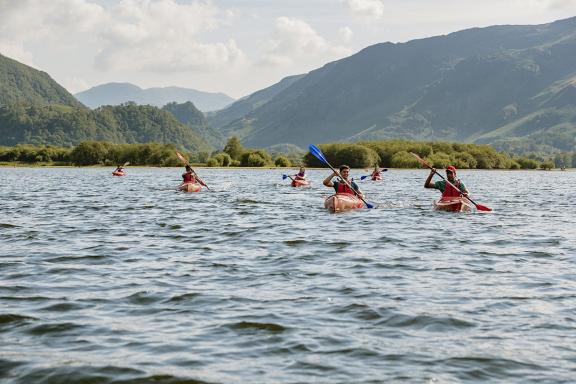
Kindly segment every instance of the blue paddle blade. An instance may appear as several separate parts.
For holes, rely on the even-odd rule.
[[[319,148],[312,144],[309,145],[309,150],[311,154],[312,154],[320,160],[326,164],[328,164],[328,162],[324,156],[322,152]]]
[[[370,177],[370,175],[364,175],[366,176],[361,176],[360,179],[363,180],[367,178],[368,177]]]
[[[284,180],[288,177],[286,174],[283,174],[282,177],[283,181]]]
[[[369,203],[365,201],[366,206],[368,209],[372,209],[375,208],[375,205]]]

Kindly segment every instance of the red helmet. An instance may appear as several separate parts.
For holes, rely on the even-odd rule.
[[[454,173],[455,175],[456,173],[456,168],[453,166],[451,165],[447,167],[446,170],[446,171],[450,171]]]

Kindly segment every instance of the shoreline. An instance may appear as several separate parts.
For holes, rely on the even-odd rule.
[[[57,165],[45,163],[38,164],[20,163],[10,163],[2,162],[0,164],[0,168],[88,168],[109,169],[114,170],[116,166],[96,165],[77,166],[75,165]],[[203,165],[190,164],[193,168],[202,169],[247,170],[298,170],[298,167],[210,167]],[[474,168],[472,169],[462,168],[458,171],[546,171],[571,172],[576,169],[576,168],[570,168],[563,170],[559,168],[554,168],[549,170],[543,169],[480,169]],[[165,166],[143,165],[128,166],[127,169],[142,168],[148,168],[173,169],[184,168],[184,166]],[[389,170],[397,171],[410,170],[423,170],[426,168],[386,168]],[[306,167],[306,170],[331,170],[327,167],[321,168],[315,167]],[[350,168],[353,170],[367,170],[364,168]],[[438,168],[438,170],[442,170],[444,168]]]

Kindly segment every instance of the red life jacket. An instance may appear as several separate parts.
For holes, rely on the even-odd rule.
[[[459,188],[460,186],[460,182],[458,179],[451,183],[454,184],[457,188],[452,187],[449,183],[450,182],[446,181],[445,188],[444,192],[442,194],[442,198],[461,197],[462,193]]]
[[[183,182],[186,183],[191,182],[195,182],[195,180],[194,176],[190,173],[185,173],[181,176],[183,177]]]
[[[352,188],[348,187],[348,185],[342,181],[338,181],[337,185],[337,189],[336,193],[339,194],[345,194],[356,195],[356,194]]]

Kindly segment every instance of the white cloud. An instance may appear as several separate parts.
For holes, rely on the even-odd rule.
[[[232,16],[229,12],[221,12],[208,0],[182,4],[174,0],[121,0],[110,8],[105,8],[88,0],[58,0],[44,1],[40,7],[38,1],[30,0],[13,1],[0,0],[0,51],[31,63],[34,57],[26,50],[27,45],[50,40],[82,47],[88,39],[97,44],[95,62],[99,69],[108,71],[120,69],[126,70],[173,71],[214,71],[226,66],[232,66],[244,59],[244,55],[233,40],[222,42],[203,42],[203,34],[213,30]]]
[[[266,65],[277,66],[286,66],[305,61],[311,61],[319,59],[327,60],[331,60],[348,55],[352,52],[348,47],[332,44],[320,35],[309,25],[305,22],[299,19],[284,17],[276,18],[274,37],[268,41],[268,49],[261,62]]]
[[[546,9],[563,9],[576,8],[576,0],[516,0],[517,4],[523,7],[535,8]]]
[[[341,0],[345,4],[355,17],[363,19],[373,20],[382,18],[384,16],[385,8],[384,4],[382,0]]]
[[[338,32],[341,40],[342,41],[346,44],[350,43],[352,39],[353,35],[353,31],[348,27],[341,27]]]
[[[148,44],[148,39],[146,45],[135,44],[125,47],[106,50],[97,56],[97,64],[99,68],[119,70],[154,71],[161,73],[171,71],[186,71],[193,70],[210,72],[218,70],[227,65],[233,65],[244,60],[244,54],[236,45],[233,39],[226,43],[206,44],[190,41],[174,41],[167,45],[159,44]]]
[[[189,4],[180,4],[172,0],[124,0],[109,13],[110,25],[100,34],[106,43],[103,50],[96,58],[97,65],[104,69],[126,69],[160,71],[184,71],[189,70],[214,71],[226,66],[234,65],[244,60],[244,55],[233,40],[215,43],[206,43],[201,41],[201,34],[217,28],[222,20],[218,18],[219,11],[208,2],[196,2]],[[230,13],[223,13],[224,18],[230,17]]]
[[[559,8],[557,9],[564,8],[575,8],[576,10],[576,0],[552,0],[554,1],[550,1],[550,8]]]
[[[99,5],[88,3],[83,0],[54,0],[42,3],[42,6],[38,6],[38,2],[31,0],[12,1],[8,0],[0,0],[0,51],[15,59],[31,65],[33,64],[33,55],[26,47],[27,43],[50,40],[59,41],[81,33],[90,31],[103,15],[103,10]]]

